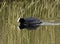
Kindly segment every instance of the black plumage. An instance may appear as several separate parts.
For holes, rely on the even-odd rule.
[[[27,17],[29,18],[20,18],[19,21],[20,23],[19,28],[22,29],[26,28],[32,30],[30,29],[35,29],[40,26],[41,22],[42,23],[39,19],[35,18]]]

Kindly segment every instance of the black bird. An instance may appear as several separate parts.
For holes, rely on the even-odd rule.
[[[19,28],[22,29],[26,28],[32,30],[30,29],[35,29],[40,26],[41,22],[42,23],[39,19],[30,17],[28,18],[19,18],[18,21],[20,23]]]
[[[40,21],[40,20],[36,18],[29,17],[27,18],[20,18],[16,21],[20,23],[19,28],[22,29],[27,28],[29,30],[35,29],[41,25],[59,25],[60,27],[60,22],[46,22]]]

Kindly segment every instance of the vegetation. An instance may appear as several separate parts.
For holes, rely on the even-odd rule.
[[[20,19],[22,17],[26,18],[24,17],[33,17],[38,18],[44,21],[55,22],[60,22],[60,0],[0,0],[0,44],[60,44],[60,26],[41,26],[39,27],[35,30],[28,30],[26,29],[20,30],[16,27],[18,26],[17,20],[20,16]]]

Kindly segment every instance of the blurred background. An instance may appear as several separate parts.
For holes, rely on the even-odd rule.
[[[17,19],[20,18],[25,17],[23,18],[28,17],[32,17],[40,19],[44,21],[55,22],[60,22],[60,0],[0,0],[0,44],[60,44],[60,26],[41,26],[39,27],[35,30],[30,30],[24,29],[20,30],[17,28],[18,22],[17,24]]]

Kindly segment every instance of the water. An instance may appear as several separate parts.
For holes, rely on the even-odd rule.
[[[43,22],[40,24],[37,25],[60,25],[60,23],[56,22]]]

